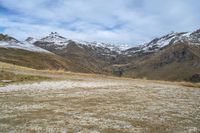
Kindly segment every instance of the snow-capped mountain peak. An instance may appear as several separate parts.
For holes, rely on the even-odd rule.
[[[146,44],[146,48],[144,49],[148,50],[155,49],[155,48],[159,49],[164,47],[168,45],[176,42],[180,40],[184,37],[187,37],[187,32],[179,32],[181,33],[175,32],[170,32],[172,33],[163,36],[159,38],[157,38],[153,40],[149,43]]]
[[[162,49],[165,47],[179,43],[197,44],[198,46],[200,43],[200,29],[193,32],[172,32],[159,38],[156,38],[149,42],[142,45],[140,45],[136,47],[134,47],[125,51],[124,53],[127,54],[144,53],[152,53]]]
[[[200,41],[200,29],[197,30],[191,33],[189,38],[192,42],[193,43],[199,43]]]
[[[21,49],[30,51],[39,52],[50,52],[46,50],[36,46],[32,44],[27,41],[22,42],[17,40],[14,38],[6,35],[0,34],[0,47],[5,48],[10,48]]]
[[[40,41],[54,43],[52,44],[59,45],[66,45],[67,44],[69,40],[64,37],[60,36],[57,32],[51,32],[49,35],[41,39],[40,40]]]
[[[59,37],[60,35],[56,32],[51,32],[49,36],[54,37]]]
[[[117,45],[108,43],[104,43],[95,41],[91,42],[83,41],[79,40],[75,40],[76,43],[84,45],[98,47],[107,48],[111,50],[112,51],[120,52],[129,48],[129,46],[127,45]]]
[[[73,39],[68,39],[60,35],[56,32],[51,32],[49,35],[41,39],[36,41],[37,44],[40,45],[52,46],[57,48],[58,49],[66,48],[67,45],[72,42],[77,45],[81,47],[82,47],[82,45],[88,46],[93,48],[94,47],[98,47],[110,49],[111,51],[120,52],[123,50],[127,49],[128,47],[128,45],[117,45],[106,43],[102,43],[94,41],[92,42],[85,41]],[[32,40],[29,42],[33,42]]]
[[[32,37],[28,37],[25,41],[31,43],[32,44],[37,41],[39,40]]]

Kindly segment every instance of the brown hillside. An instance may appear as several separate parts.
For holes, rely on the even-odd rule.
[[[143,78],[161,80],[172,80],[170,81],[179,80],[177,81],[183,80],[187,80],[193,75],[200,72],[200,55],[199,50],[200,52],[200,46],[196,45],[191,45],[182,43],[178,43],[180,44],[173,45],[166,48],[156,53],[142,57],[135,58],[134,61],[127,66],[123,67],[124,71],[124,75],[137,78]]]

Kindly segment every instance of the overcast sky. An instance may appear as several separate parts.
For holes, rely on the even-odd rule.
[[[200,28],[200,0],[0,0],[0,33],[8,34],[22,40],[29,36],[39,38],[47,35],[51,32],[57,32],[66,37],[72,39],[76,39],[90,41],[95,41],[122,44],[128,44],[132,46],[146,42],[147,42],[156,37],[163,35],[172,31],[191,31]]]

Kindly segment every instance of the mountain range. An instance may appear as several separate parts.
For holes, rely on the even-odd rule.
[[[28,37],[25,41],[20,41],[8,35],[0,34],[0,61],[33,68],[38,69],[63,69],[67,71],[112,75],[136,78],[142,78],[156,80],[182,81],[184,80],[198,82],[200,81],[200,29],[193,32],[174,32],[155,39],[147,43],[130,48],[125,45],[115,45],[107,43],[89,42],[70,39],[64,37],[55,32],[50,33],[49,35],[40,39],[36,39],[32,37]]]

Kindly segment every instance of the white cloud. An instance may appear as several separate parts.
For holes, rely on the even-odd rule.
[[[0,0],[0,8],[3,7],[14,13],[0,12],[0,27],[5,27],[4,33],[10,34],[18,38],[23,39],[29,36],[41,37],[52,31],[56,31],[69,38],[92,41],[97,41],[119,43],[138,44],[149,40],[156,36],[169,32],[173,30],[178,31],[184,31],[193,30],[199,26],[200,14],[197,12],[200,7],[199,0],[170,0],[166,1],[154,0],[103,0],[56,0],[58,1],[50,0],[19,0]]]

